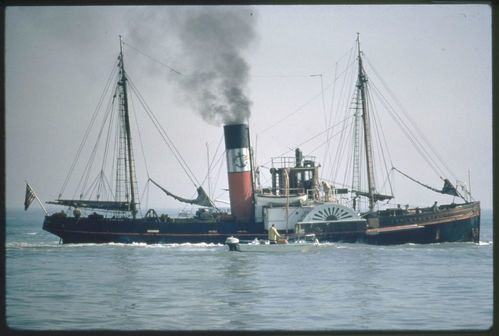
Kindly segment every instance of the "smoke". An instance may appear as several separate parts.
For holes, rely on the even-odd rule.
[[[241,123],[249,119],[252,102],[248,97],[247,90],[249,67],[244,55],[256,39],[256,24],[257,16],[254,8],[246,6],[146,6],[137,11],[130,12],[128,18],[128,39],[132,45],[152,54],[163,53],[163,55],[155,58],[174,69],[166,77],[180,89],[180,95],[205,121],[213,125]],[[142,68],[150,75],[158,75],[157,64]]]
[[[247,95],[247,88],[249,67],[244,57],[244,53],[254,40],[256,35],[255,30],[256,20],[254,11],[248,7],[232,7],[216,6],[214,7],[190,7],[185,9],[175,18],[184,70],[179,69],[182,75],[177,77],[185,98],[200,114],[205,121],[213,125],[241,123],[249,119],[252,102]]]

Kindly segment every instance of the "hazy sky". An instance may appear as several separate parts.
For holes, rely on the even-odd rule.
[[[254,6],[225,11],[220,19],[232,26],[233,43],[247,68],[232,64],[245,77],[240,85],[248,100],[251,136],[257,152],[257,164],[268,166],[270,158],[286,152],[325,129],[326,116],[332,105],[335,72],[345,63],[359,31],[363,50],[367,59],[451,170],[455,178],[467,181],[470,170],[473,196],[486,208],[492,208],[492,135],[491,10],[487,5],[437,5],[399,6],[383,5],[379,6]],[[192,25],[186,18],[193,9],[173,7],[9,7],[6,11],[6,207],[22,207],[24,196],[24,179],[28,180],[43,201],[56,199],[119,51],[119,34],[125,39],[125,61],[131,78],[182,154],[199,181],[203,181],[207,171],[207,147],[212,157],[223,134],[222,126],[204,120],[194,96],[200,88],[182,78],[186,74],[223,70],[208,44],[199,44],[207,53],[198,54],[185,39]],[[166,148],[150,129],[144,127],[141,134],[146,150],[148,174],[170,191],[184,197],[192,197],[195,189]],[[395,166],[426,183],[441,188],[441,181],[417,154],[405,147],[406,141],[387,123],[384,132],[390,145],[402,144],[403,150],[392,150],[391,155]],[[449,202],[453,199],[426,192],[399,175],[395,179],[396,204],[431,205],[434,201]],[[227,187],[224,161],[212,168],[210,189],[216,198],[229,199],[222,189]],[[183,207],[151,186],[149,197],[142,201],[142,207]],[[325,138],[301,145],[305,155],[311,153],[321,162],[325,150],[314,150]],[[141,168],[142,156],[135,147],[139,185],[142,194],[147,176]],[[244,27],[230,20],[239,15],[244,19]],[[270,183],[270,179],[262,177],[262,183]],[[170,71],[165,64],[183,74]],[[144,57],[135,48],[153,58]],[[373,72],[367,75],[376,80]],[[206,87],[215,87],[211,81]]]

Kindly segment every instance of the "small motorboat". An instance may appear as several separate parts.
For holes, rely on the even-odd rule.
[[[314,234],[309,234],[299,237],[295,237],[288,240],[284,239],[279,240],[275,243],[272,243],[268,240],[255,238],[254,240],[241,240],[233,236],[226,238],[225,244],[229,246],[229,251],[250,252],[284,252],[297,251],[304,252],[319,247],[320,243]]]

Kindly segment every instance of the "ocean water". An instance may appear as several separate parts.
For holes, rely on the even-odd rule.
[[[374,246],[359,244],[331,244],[314,251],[270,254],[229,252],[226,246],[209,244],[164,244],[156,245],[134,244],[79,244],[59,245],[58,238],[42,230],[43,214],[35,209],[25,211],[6,209],[6,321],[9,328],[25,330],[258,330],[485,330],[493,325],[493,271],[492,210],[482,210],[481,243],[448,243],[425,245]]]

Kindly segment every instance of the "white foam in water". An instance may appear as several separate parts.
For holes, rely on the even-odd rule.
[[[223,247],[223,244],[205,243],[184,243],[180,244],[176,243],[164,244],[149,244],[135,242],[131,243],[77,243],[61,244],[57,241],[52,242],[39,243],[17,242],[9,242],[4,245],[8,248],[39,248],[50,247],[73,248],[80,248],[101,246],[104,247],[109,246],[113,247],[134,248],[176,248],[183,249],[181,248],[190,249],[209,249],[219,247]]]
[[[50,243],[49,242],[43,243],[38,243],[18,242],[9,242],[4,246],[7,248],[52,248],[61,246],[58,242]]]
[[[201,249],[217,247],[224,246],[223,244],[205,243],[165,243],[151,244],[134,242],[129,244],[127,243],[115,243],[99,244],[101,245],[105,245],[123,247],[130,247],[159,248],[201,248]],[[100,245],[98,244],[92,244],[95,245]]]
[[[223,244],[205,243],[175,243],[171,244],[156,244],[161,247],[172,248],[190,248],[188,249],[197,248],[203,249],[224,246]],[[150,247],[152,247],[156,246],[156,245],[150,245]]]
[[[78,247],[76,248],[83,247],[90,247],[102,245],[106,245],[105,244],[89,243],[67,243],[69,244],[60,245],[67,247]]]

